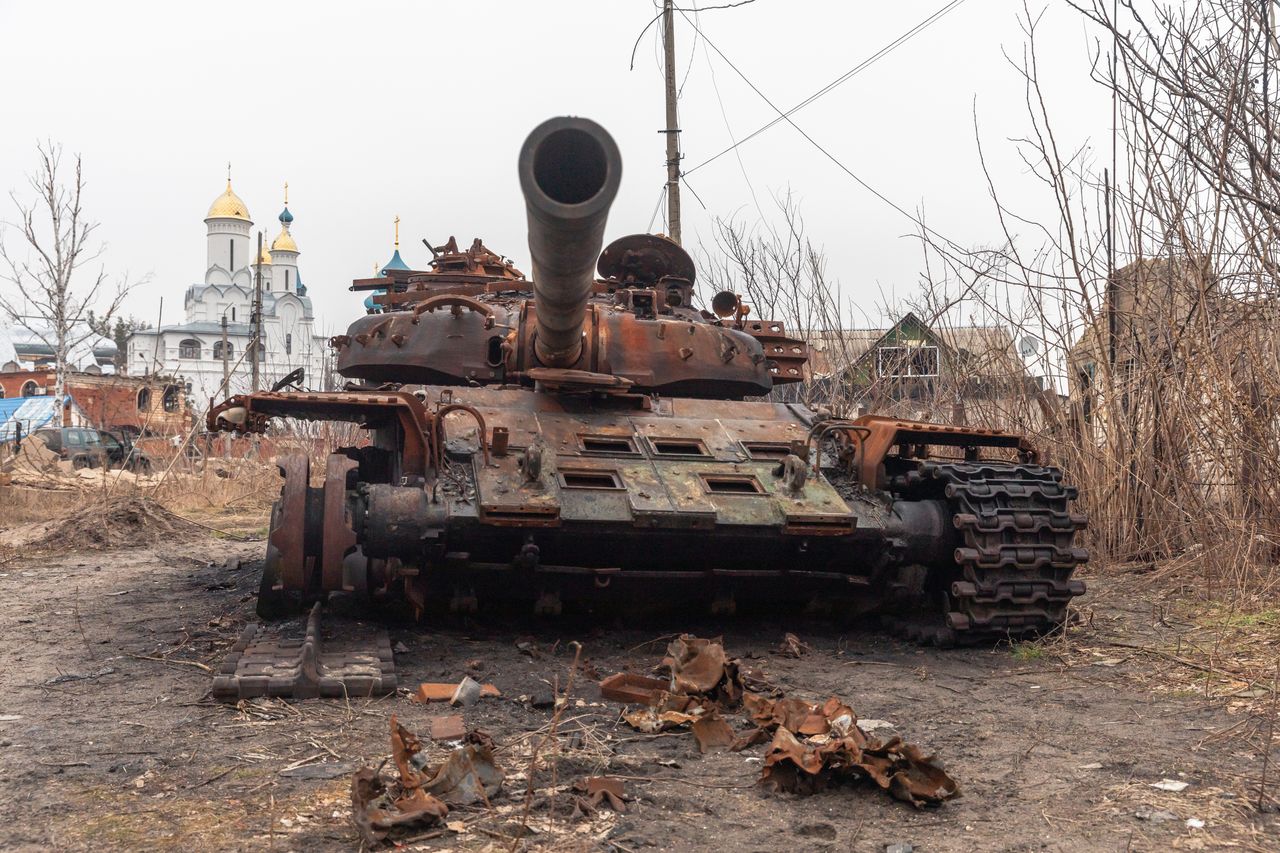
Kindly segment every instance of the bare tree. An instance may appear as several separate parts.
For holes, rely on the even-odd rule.
[[[109,323],[133,285],[122,278],[108,294],[108,277],[103,267],[81,279],[77,272],[99,260],[106,246],[89,244],[99,224],[86,218],[82,208],[84,182],[81,157],[75,156],[74,175],[68,186],[60,175],[62,147],[49,141],[37,144],[39,163],[36,171],[27,178],[37,197],[35,202],[24,202],[15,191],[9,194],[18,212],[18,221],[11,225],[21,233],[20,249],[9,246],[0,230],[0,259],[5,265],[0,277],[17,288],[18,298],[0,293],[0,309],[11,321],[27,329],[53,350],[56,375],[55,395],[60,398],[64,395],[70,356],[75,349],[98,334],[89,320],[92,308],[101,301],[107,306],[95,315],[98,322]]]
[[[810,342],[810,371],[798,385],[783,385],[775,393],[775,398],[808,403],[820,403],[843,415],[848,411],[850,402],[840,372],[853,358],[844,330],[841,285],[827,275],[825,254],[808,238],[797,200],[788,191],[774,198],[778,214],[777,223],[761,221],[753,224],[734,218],[716,220],[713,248],[700,251],[700,277],[703,301],[709,304],[711,295],[723,290],[735,291],[750,306],[754,317],[781,322],[788,333]]]
[[[1228,588],[1258,592],[1280,581],[1271,568],[1280,538],[1280,489],[1266,472],[1280,455],[1280,262],[1280,169],[1272,158],[1280,130],[1275,94],[1280,45],[1275,38],[1272,3],[1202,0],[1170,6],[1117,0],[1087,0],[1070,4],[1099,35],[1092,74],[1114,106],[1115,136],[1096,147],[1069,143],[1048,101],[1037,61],[1040,17],[1024,6],[1025,51],[1009,60],[1024,84],[1028,131],[1013,147],[1054,211],[1040,220],[1010,206],[988,171],[988,186],[999,226],[999,244],[967,251],[922,232],[931,266],[928,301],[949,312],[973,305],[1040,339],[1054,390],[1071,392],[1048,439],[1089,510],[1091,545],[1104,560],[1158,560],[1203,547],[1205,574],[1234,581]],[[979,139],[979,161],[985,172],[989,155]]]

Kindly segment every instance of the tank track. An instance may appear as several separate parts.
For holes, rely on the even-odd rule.
[[[1070,510],[1078,490],[1062,484],[1060,470],[1039,465],[985,461],[948,463],[925,461],[918,470],[922,478],[936,486],[951,505],[959,537],[954,569],[936,580],[935,591],[942,597],[942,624],[923,625],[914,620],[903,626],[912,639],[945,645],[981,643],[1048,633],[1064,625],[1070,600],[1085,592],[1085,582],[1071,579],[1075,568],[1088,560],[1088,551],[1075,545],[1075,533],[1086,526],[1086,517]]]

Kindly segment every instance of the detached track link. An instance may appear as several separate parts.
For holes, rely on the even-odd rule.
[[[943,493],[955,509],[953,521],[963,540],[954,555],[963,577],[950,585],[945,623],[958,642],[968,643],[1049,632],[1064,624],[1070,599],[1085,592],[1084,582],[1070,578],[1076,567],[1088,560],[1088,551],[1075,545],[1075,533],[1086,526],[1086,517],[1070,510],[1077,490],[1062,484],[1059,469],[1027,464],[991,462],[922,463],[921,474],[944,482]]]

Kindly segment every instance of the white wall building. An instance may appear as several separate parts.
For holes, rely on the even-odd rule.
[[[189,285],[184,297],[185,322],[132,333],[128,341],[128,373],[135,375],[159,373],[175,376],[188,383],[188,395],[193,405],[204,409],[210,399],[251,391],[252,365],[247,353],[254,336],[252,323],[255,276],[261,273],[263,346],[259,352],[260,389],[266,389],[298,367],[305,369],[305,386],[322,389],[328,374],[329,352],[326,335],[316,333],[313,307],[298,271],[299,248],[290,232],[293,216],[287,206],[287,183],[284,208],[279,216],[280,232],[256,260],[251,232],[253,223],[242,200],[233,192],[229,177],[225,191],[214,200],[204,221],[207,227],[207,261],[203,284]],[[222,320],[225,316],[227,345],[224,359]],[[229,389],[223,390],[224,364],[229,374]]]

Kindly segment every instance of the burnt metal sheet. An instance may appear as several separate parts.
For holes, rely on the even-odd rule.
[[[682,527],[713,528],[717,521],[717,508],[703,489],[698,481],[692,466],[682,462],[654,462],[654,469],[677,516],[676,522]]]
[[[320,697],[374,696],[394,693],[397,683],[391,646],[386,631],[358,625],[345,635],[322,643],[320,629],[320,606],[318,602],[311,610],[303,637],[283,637],[256,623],[247,625],[214,679],[212,691],[214,698],[227,703],[260,696],[300,699]]]
[[[560,525],[560,509],[559,492],[555,485],[554,465],[544,465],[536,481],[529,481],[517,464],[520,457],[514,453],[504,457],[491,459],[489,465],[473,460],[481,521],[497,526],[544,527]]]
[[[306,567],[305,544],[307,496],[310,462],[307,454],[290,454],[277,458],[277,465],[284,478],[279,522],[270,533],[271,544],[277,549],[280,557],[280,577],[284,590],[302,590],[306,588]]]
[[[430,452],[428,437],[433,422],[421,402],[409,392],[366,393],[352,392],[255,392],[247,395],[237,395],[211,408],[206,417],[206,425],[210,431],[265,432],[269,420],[274,417],[353,422],[369,428],[398,424],[403,441],[401,465],[406,474],[421,475],[426,473]]]
[[[567,521],[591,521],[630,524],[632,517],[629,495],[638,487],[634,481],[634,472],[641,466],[620,464],[623,459],[566,456],[556,459],[552,484],[560,490],[561,518]],[[582,480],[584,476],[595,475],[602,480],[612,480],[616,488],[578,488],[571,484]]]
[[[652,461],[640,460],[619,466],[627,486],[627,497],[633,521],[638,527],[669,526],[675,518],[676,508],[666,491],[656,467]]]
[[[803,423],[789,416],[784,419],[774,419],[772,411],[769,416],[756,419],[739,417],[719,419],[719,423],[731,439],[739,443],[748,442],[762,442],[786,444],[796,441],[803,442],[809,430]]]
[[[356,546],[357,538],[352,526],[346,499],[346,484],[348,472],[358,467],[357,462],[342,454],[329,454],[327,461],[324,489],[324,519],[322,528],[321,589],[327,591],[344,590],[343,561],[347,553]]]
[[[959,795],[959,788],[932,756],[927,756],[917,747],[894,737],[884,742],[869,739],[855,724],[842,735],[830,738],[819,744],[799,740],[789,729],[779,726],[764,759],[760,782],[764,786],[790,793],[812,793],[837,783],[870,780],[894,797],[918,808],[937,805]]]
[[[673,418],[631,417],[637,435],[644,437],[648,452],[656,458],[673,458],[680,454],[664,454],[657,452],[654,442],[662,439],[683,440],[699,440],[705,449],[706,454],[689,454],[692,457],[731,462],[741,460],[742,453],[737,441],[728,434],[718,421],[703,417]]]
[[[634,703],[651,706],[657,705],[661,700],[662,694],[670,689],[670,681],[628,672],[622,672],[608,677],[601,681],[599,686],[602,698],[623,703]]]

